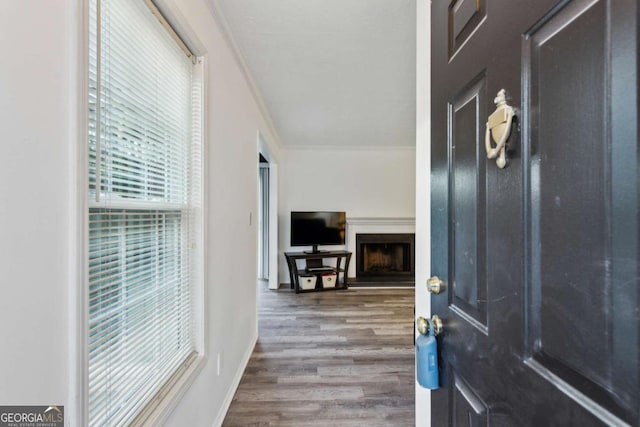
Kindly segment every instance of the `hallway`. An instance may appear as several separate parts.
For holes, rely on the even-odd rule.
[[[414,425],[414,355],[412,335],[414,289],[384,290],[356,290],[297,294],[287,291],[270,291],[262,284],[259,296],[259,339],[223,424],[227,426],[404,426]]]

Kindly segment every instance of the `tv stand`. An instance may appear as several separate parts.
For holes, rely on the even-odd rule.
[[[295,293],[329,290],[348,289],[347,274],[350,260],[352,253],[347,251],[340,250],[340,251],[297,252],[284,252],[288,267],[291,283],[291,288],[295,289]],[[314,289],[302,289],[300,286],[300,275],[315,276],[316,280],[316,285]],[[322,275],[335,274],[335,287],[323,287],[323,280]],[[297,265],[300,260],[302,265]]]

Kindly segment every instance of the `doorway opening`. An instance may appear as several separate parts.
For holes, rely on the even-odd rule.
[[[258,170],[257,238],[258,247],[257,254],[257,277],[259,285],[264,282],[269,289],[278,289],[278,211],[278,167],[276,157],[259,132],[258,134],[257,166]]]
[[[266,282],[269,278],[269,163],[263,155],[259,153],[259,188],[258,195],[259,199],[258,212],[258,279]]]

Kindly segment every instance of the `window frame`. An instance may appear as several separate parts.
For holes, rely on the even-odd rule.
[[[89,136],[87,131],[89,122],[89,1],[81,1],[76,11],[77,22],[76,65],[69,68],[78,85],[74,88],[77,108],[73,108],[76,113],[72,119],[76,134],[77,145],[71,152],[75,159],[69,177],[75,177],[75,194],[70,201],[71,208],[69,245],[71,278],[69,289],[69,355],[68,360],[69,380],[67,401],[69,418],[77,420],[78,425],[88,425],[88,326],[89,312],[88,289],[89,275],[88,271],[89,225]],[[161,9],[151,0],[142,0],[156,8],[156,12],[163,16],[162,22],[180,41],[187,40],[195,58],[194,75],[197,71],[200,85],[199,133],[200,137],[200,206],[196,216],[199,223],[194,238],[198,249],[195,256],[195,273],[197,277],[192,283],[193,315],[195,350],[192,357],[179,367],[155,396],[133,420],[132,425],[163,423],[203,369],[207,357],[206,332],[206,291],[205,282],[207,275],[206,259],[207,213],[207,167],[208,149],[205,142],[207,130],[204,119],[207,115],[206,95],[208,68],[206,51],[190,24],[185,20],[175,6],[162,1]]]

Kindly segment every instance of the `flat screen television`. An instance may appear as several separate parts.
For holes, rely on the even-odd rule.
[[[291,246],[312,246],[312,252],[317,254],[319,245],[345,245],[346,212],[322,212],[318,211],[312,212],[291,211],[291,227],[290,231],[291,241]]]

